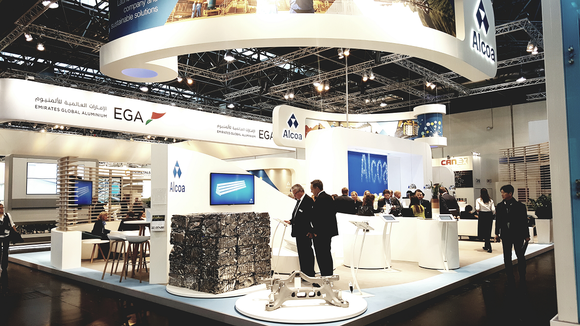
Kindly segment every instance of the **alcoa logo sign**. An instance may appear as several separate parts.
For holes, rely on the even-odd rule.
[[[176,182],[172,181],[169,188],[169,192],[179,192],[184,193],[185,191],[185,185],[176,184]],[[177,160],[173,169],[173,175],[174,179],[176,178],[180,179],[181,175],[182,175],[182,171],[179,165],[178,161]]]
[[[291,128],[292,129],[297,129],[299,125],[298,121],[293,112],[287,122],[288,126],[291,129],[285,129],[284,128],[282,137],[285,138],[296,140],[301,140],[303,139],[303,135],[301,133],[297,132],[292,132]]]
[[[489,59],[494,62],[496,61],[495,51],[494,48],[487,44],[482,39],[480,31],[481,31],[487,36],[490,27],[483,1],[484,0],[480,0],[479,5],[476,11],[475,18],[477,21],[477,27],[479,31],[473,31],[472,42],[472,48],[483,56]]]

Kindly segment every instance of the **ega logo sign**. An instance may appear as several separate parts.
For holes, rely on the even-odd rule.
[[[145,122],[142,117],[142,116],[139,110],[134,113],[132,109],[126,109],[115,107],[114,110],[114,119],[119,120],[123,120],[131,122],[135,122],[139,121],[147,125],[154,120],[160,119],[167,113],[160,113],[152,112],[151,118]]]
[[[291,129],[284,129],[282,137],[285,138],[296,140],[301,140],[303,139],[303,135],[301,133],[297,132],[292,132],[291,128],[292,129],[297,129],[299,125],[298,121],[293,112],[287,122],[288,126]]]
[[[472,49],[473,49],[485,57],[486,57],[494,62],[496,61],[495,51],[494,48],[487,44],[481,38],[481,33],[478,31],[473,31],[472,40]],[[484,5],[483,0],[480,0],[479,4],[476,11],[475,17],[477,24],[478,29],[484,33],[484,36],[488,34],[490,27],[489,21],[487,15]]]

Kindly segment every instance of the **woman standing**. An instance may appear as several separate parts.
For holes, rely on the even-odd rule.
[[[479,218],[478,225],[478,237],[486,242],[483,249],[488,251],[490,253],[492,252],[491,243],[490,243],[492,224],[494,219],[495,211],[495,207],[493,201],[490,197],[486,188],[482,188],[480,192],[480,197],[476,201],[476,210],[478,213]]]

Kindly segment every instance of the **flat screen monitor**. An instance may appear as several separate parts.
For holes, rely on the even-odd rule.
[[[80,180],[76,180],[75,182],[76,190],[77,194],[76,192],[75,204],[80,205],[91,205],[92,201],[92,182],[90,181]]]
[[[250,174],[240,174],[218,173],[210,173],[210,205],[234,205],[255,204],[254,175]]]
[[[26,193],[28,195],[57,195],[57,163],[45,163],[27,162],[27,170]]]
[[[439,216],[439,220],[444,221],[450,221],[454,220],[453,216],[450,214],[440,214]]]

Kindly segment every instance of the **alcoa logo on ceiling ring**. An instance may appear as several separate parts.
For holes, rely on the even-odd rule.
[[[298,140],[302,141],[303,137],[302,133],[298,132],[293,132],[289,129],[285,129],[284,131],[283,129],[283,133],[282,137],[294,140]],[[299,125],[299,124],[296,117],[295,116],[293,112],[287,122],[287,124],[289,128],[297,129]]]
[[[172,181],[169,186],[169,192],[176,192],[185,193],[185,185],[178,184],[177,185],[175,181]],[[175,165],[172,172],[174,178],[180,178],[182,174],[182,171],[179,165],[178,161],[176,161]]]
[[[495,50],[481,38],[481,34],[477,31],[474,30],[472,38],[472,49],[476,50],[478,53],[494,62],[496,61]],[[487,18],[487,14],[482,0],[480,0],[479,4],[476,11],[475,18],[477,21],[477,25],[478,29],[484,31],[485,35],[487,35],[490,27],[489,22]]]

